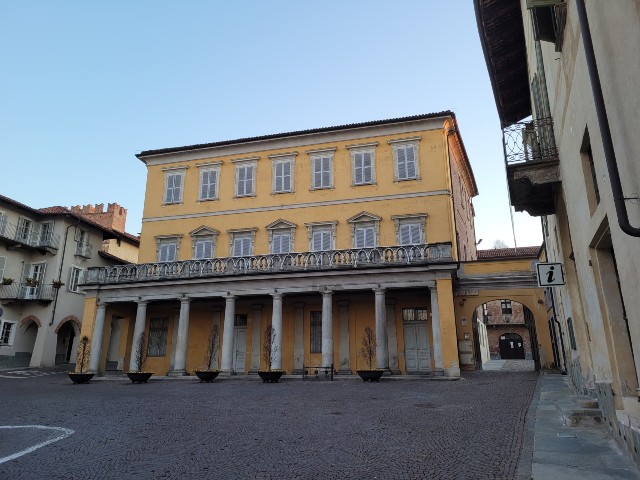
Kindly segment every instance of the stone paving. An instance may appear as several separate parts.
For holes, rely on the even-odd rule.
[[[0,426],[39,425],[74,430],[73,434],[3,463],[27,444],[45,441],[52,434],[30,429],[17,435],[10,429],[0,429],[0,479],[122,479],[126,478],[219,479],[516,479],[523,442],[524,421],[539,376],[533,372],[466,372],[460,381],[389,380],[376,383],[345,381],[285,380],[277,384],[264,384],[254,377],[200,384],[196,380],[158,381],[136,386],[124,381],[95,382],[87,385],[73,385],[64,374],[17,379],[0,377],[1,398]]]

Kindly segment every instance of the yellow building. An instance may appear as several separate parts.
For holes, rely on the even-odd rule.
[[[200,367],[204,361],[207,340],[214,324],[220,329],[219,369],[227,373],[249,373],[265,367],[261,352],[266,327],[274,327],[276,349],[272,367],[295,373],[307,366],[331,366],[345,374],[366,367],[359,351],[366,326],[377,334],[375,366],[395,373],[460,376],[453,284],[458,262],[476,259],[472,198],[478,192],[453,112],[446,112],[189,146],[145,151],[137,155],[148,170],[139,264],[91,269],[88,279],[83,333],[92,338],[91,370],[114,369],[116,364],[132,368],[131,353],[135,340],[143,333],[148,343],[147,370],[180,375]]]

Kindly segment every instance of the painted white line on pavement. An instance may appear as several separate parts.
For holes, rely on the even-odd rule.
[[[60,427],[50,427],[39,425],[28,425],[24,426],[0,426],[0,429],[18,429],[22,428],[25,429],[29,428],[34,429],[61,431],[61,434],[49,440],[36,444],[28,448],[11,455],[0,458],[0,464],[15,459],[32,452],[42,447],[63,439],[75,433],[74,430]]]

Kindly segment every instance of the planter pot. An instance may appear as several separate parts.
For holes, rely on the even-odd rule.
[[[258,373],[259,377],[263,380],[264,383],[277,383],[280,377],[285,373],[284,370],[259,370]]]
[[[200,379],[200,382],[205,382],[210,383],[219,375],[220,371],[218,370],[196,370],[195,372],[196,376]]]
[[[135,384],[136,383],[146,383],[153,374],[153,372],[128,372],[127,375],[130,380]]]
[[[382,376],[385,370],[375,370],[357,370],[358,375],[362,378],[363,382],[369,381],[374,382],[379,382],[379,380]]]
[[[82,384],[87,383],[91,380],[94,375],[94,373],[83,373],[69,372],[68,375],[71,381],[75,384]]]

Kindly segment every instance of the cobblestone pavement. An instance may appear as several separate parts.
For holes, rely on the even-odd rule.
[[[29,444],[41,442],[52,435],[37,438],[38,432],[0,429],[0,479],[149,479],[154,478],[199,479],[514,479],[523,442],[523,424],[539,376],[534,372],[466,372],[460,381],[386,380],[377,383],[286,380],[276,384],[264,384],[256,378],[224,380],[208,384],[188,380],[152,382],[140,385],[117,381],[75,385],[60,374],[17,380],[0,378],[1,403],[0,422],[1,426],[36,425],[70,429],[74,433],[22,456],[2,462]]]

